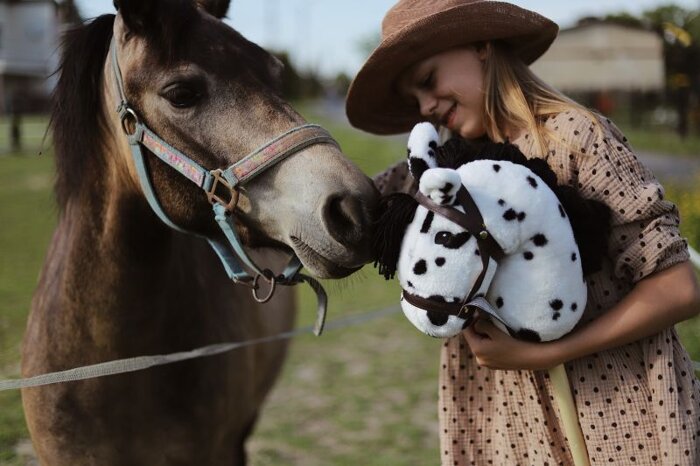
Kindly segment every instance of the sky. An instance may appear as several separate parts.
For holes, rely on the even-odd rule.
[[[232,0],[226,21],[249,39],[268,49],[287,50],[294,64],[301,69],[311,69],[329,77],[343,71],[352,77],[358,71],[366,57],[360,44],[378,34],[383,16],[396,0]],[[635,14],[665,4],[670,0],[512,0],[515,4],[533,10],[550,18],[564,28],[575,24],[577,19],[586,16],[600,16],[607,13],[625,11]],[[111,0],[75,0],[82,15],[87,18],[114,12]],[[700,9],[700,0],[674,0],[675,4],[688,8]]]

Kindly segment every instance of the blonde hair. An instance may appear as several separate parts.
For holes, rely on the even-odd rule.
[[[548,143],[557,137],[555,133],[547,129],[542,122],[545,117],[572,110],[582,112],[593,122],[599,122],[598,116],[590,110],[569,98],[537,77],[523,61],[513,55],[509,47],[501,42],[497,41],[476,45],[489,47],[488,54],[484,64],[484,86],[485,100],[484,125],[487,137],[496,142],[504,142],[506,138],[503,131],[506,128],[523,130],[533,138],[535,146],[543,156],[548,152]],[[596,125],[599,132],[601,125]]]

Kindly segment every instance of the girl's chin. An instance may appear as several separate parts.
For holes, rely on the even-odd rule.
[[[478,126],[465,124],[459,128],[458,134],[465,139],[477,139],[483,137],[486,133],[485,128],[479,124]]]

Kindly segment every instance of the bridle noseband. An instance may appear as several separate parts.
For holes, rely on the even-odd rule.
[[[506,254],[490,233],[486,227],[481,213],[468,190],[462,185],[456,193],[456,199],[465,212],[462,212],[455,208],[438,204],[419,191],[417,191],[414,197],[422,206],[462,227],[476,239],[478,249],[482,262],[482,270],[469,293],[459,302],[447,303],[421,297],[403,290],[402,295],[405,300],[414,306],[427,311],[456,316],[466,320],[468,326],[473,318],[475,308],[480,309],[500,320],[486,300],[481,296],[475,296],[482,285],[487,274],[490,259],[494,259],[496,263],[500,262]]]
[[[277,285],[291,286],[304,282],[310,285],[317,297],[317,318],[313,333],[320,335],[323,329],[327,307],[327,295],[318,281],[299,272],[303,264],[294,253],[282,273],[275,275],[272,271],[258,267],[245,251],[237,233],[234,213],[239,197],[238,187],[248,182],[256,176],[288,157],[312,145],[319,144],[339,145],[326,130],[317,125],[307,124],[292,129],[271,140],[227,168],[208,170],[183,153],[171,146],[141,122],[137,114],[127,101],[116,51],[116,43],[113,37],[110,47],[113,71],[119,94],[117,110],[123,130],[127,137],[142,189],[151,208],[164,223],[174,230],[206,239],[217,254],[229,278],[235,283],[250,287],[255,301],[266,303],[273,295]],[[214,217],[226,240],[206,237],[179,227],[164,212],[155,193],[144,158],[143,146],[168,165],[176,170],[204,191],[213,209]],[[265,296],[259,296],[260,278],[268,283],[269,289]],[[256,274],[250,276],[242,264]]]

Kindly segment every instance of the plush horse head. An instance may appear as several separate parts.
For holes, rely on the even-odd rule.
[[[491,314],[495,324],[516,337],[533,341],[547,341],[561,337],[572,329],[581,317],[586,304],[585,275],[599,268],[605,249],[610,215],[605,205],[583,199],[571,188],[557,185],[555,175],[543,160],[526,158],[515,146],[487,142],[475,143],[454,139],[439,147],[437,134],[430,124],[419,124],[410,135],[408,149],[409,170],[420,185],[416,198],[403,194],[389,195],[383,202],[384,209],[377,232],[376,255],[380,272],[389,280],[396,271],[403,290],[401,305],[406,316],[421,331],[434,337],[452,337],[470,324],[474,305]]]

